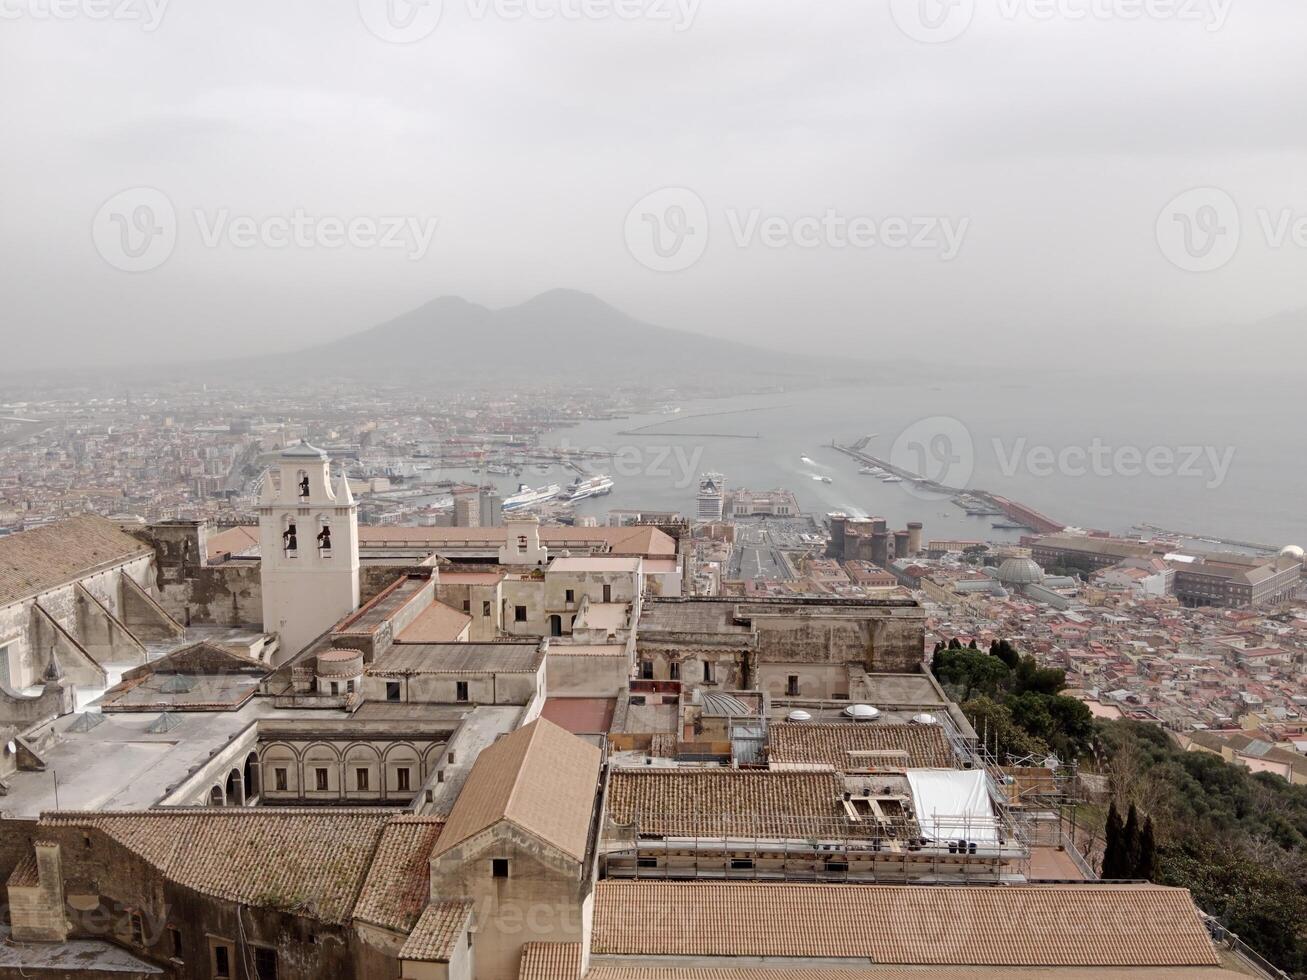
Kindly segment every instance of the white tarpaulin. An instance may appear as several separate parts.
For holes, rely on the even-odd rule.
[[[906,773],[912,794],[915,812],[923,837],[929,840],[944,841],[964,840],[977,843],[999,843],[999,838],[985,771],[980,769],[969,770],[910,769]]]

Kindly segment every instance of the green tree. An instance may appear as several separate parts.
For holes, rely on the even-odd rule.
[[[1103,879],[1112,880],[1128,877],[1128,872],[1124,865],[1123,834],[1124,830],[1120,815],[1113,800],[1110,804],[1105,827],[1105,844],[1100,874]]]
[[[1133,878],[1137,876],[1141,855],[1141,830],[1136,804],[1130,803],[1121,838],[1121,857],[1120,864],[1125,873],[1123,877]]]
[[[1158,872],[1158,859],[1155,834],[1151,815],[1145,818],[1140,837],[1140,851],[1139,860],[1135,870],[1134,877],[1151,881],[1156,880]]]

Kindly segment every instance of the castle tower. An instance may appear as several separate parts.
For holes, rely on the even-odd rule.
[[[360,596],[357,508],[343,472],[332,486],[328,454],[304,442],[281,451],[271,471],[265,473],[258,509],[260,527],[261,579],[264,631],[279,633],[283,658],[298,652],[340,619],[358,608]]]

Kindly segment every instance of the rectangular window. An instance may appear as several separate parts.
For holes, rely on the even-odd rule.
[[[329,787],[328,780],[328,770],[325,768],[319,768],[315,769],[316,788],[319,791],[327,791]]]
[[[515,622],[527,622],[527,607],[522,605],[517,605],[515,608]]]
[[[681,675],[681,666],[679,662],[672,661],[669,665],[669,677],[673,680],[679,680]]]
[[[210,942],[211,968],[213,977],[217,980],[232,980],[232,962],[233,946],[228,942],[211,938]]]
[[[286,791],[288,787],[288,769],[281,767],[277,767],[274,771],[275,790],[280,791]]]
[[[789,675],[787,682],[787,696],[798,696],[799,692],[799,679],[798,675]]]
[[[509,861],[506,859],[498,859],[492,859],[492,877],[505,879],[509,877]]]
[[[367,791],[369,788],[369,769],[362,767],[356,768],[356,786],[359,791]]]
[[[730,864],[731,870],[752,870],[754,867],[754,861],[751,859],[731,859]]]
[[[386,681],[386,700],[392,702],[398,702],[401,698],[401,684],[397,681]]]
[[[456,683],[456,701],[461,703],[469,701],[469,683],[461,680]]]
[[[254,956],[254,969],[256,980],[277,980],[277,953],[275,949],[267,947],[255,946],[253,950]]]
[[[168,930],[171,944],[172,958],[179,960],[183,959],[183,943],[181,931],[175,927],[169,927]]]
[[[144,927],[142,917],[140,913],[132,912],[130,918],[130,923],[131,939],[132,943],[138,946],[144,946]]]
[[[491,602],[487,600],[482,602],[482,616],[488,619],[491,615]]]
[[[568,589],[565,593],[565,601],[567,605],[573,604],[575,600],[574,597],[574,590]]]
[[[464,613],[470,613],[471,603],[470,599],[468,600],[464,600],[462,608]]]
[[[703,663],[703,680],[707,683],[714,683],[714,666],[712,662],[705,660]]]
[[[640,675],[641,679],[649,680],[653,679],[653,665],[652,661],[645,660],[640,662]]]
[[[410,789],[410,771],[408,767],[403,767],[396,770],[397,784],[397,788],[402,791],[406,791]]]
[[[603,603],[609,603],[612,601],[612,587],[609,583],[602,586],[603,594]]]

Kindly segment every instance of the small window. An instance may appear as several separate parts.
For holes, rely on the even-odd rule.
[[[491,603],[488,599],[482,602],[482,616],[488,619],[491,615]]]
[[[331,681],[330,684],[330,694],[334,696],[339,694],[339,686],[337,681]]]
[[[359,791],[368,791],[369,787],[369,770],[363,766],[356,769],[356,786]]]
[[[132,912],[130,918],[130,924],[131,940],[134,945],[141,946],[145,946],[144,935],[144,926],[142,917],[139,912]]]
[[[288,787],[288,769],[281,767],[277,767],[274,771],[275,790],[279,791],[286,791]]]
[[[470,613],[471,604],[471,600],[469,599],[463,601],[462,607],[464,613]]]
[[[603,598],[603,602],[608,603],[612,602],[612,587],[609,583],[602,586]]]
[[[637,867],[642,868],[658,868],[658,859],[655,857],[637,857]]]
[[[640,675],[641,679],[649,680],[653,679],[653,662],[648,660],[644,660],[640,662]]]
[[[183,943],[181,931],[175,927],[170,926],[168,929],[172,954],[172,958],[179,960],[183,959]]]
[[[210,939],[211,965],[213,977],[217,980],[232,980],[232,947],[229,943]]]
[[[672,680],[679,680],[681,676],[681,666],[679,662],[674,661],[669,664],[669,678]]]
[[[731,859],[730,866],[732,870],[754,870],[754,861],[751,859]]]
[[[789,675],[787,681],[787,696],[799,696],[799,679],[798,675]]]
[[[277,980],[277,951],[271,947],[254,946],[253,950],[254,956],[254,972],[257,980]]]
[[[406,767],[401,767],[396,771],[397,783],[397,788],[402,791],[406,791],[410,789],[410,770]]]
[[[465,681],[458,681],[456,684],[456,693],[455,698],[457,702],[461,703],[469,701],[469,684]]]
[[[328,778],[328,769],[324,768],[315,768],[316,789],[319,791],[326,791],[329,789]]]
[[[506,859],[498,859],[492,859],[492,877],[506,879],[509,877],[509,861]]]
[[[386,700],[392,702],[397,702],[401,700],[401,684],[397,681],[386,681]]]
[[[707,683],[714,683],[714,666],[711,661],[705,660],[703,663],[703,680]]]
[[[568,589],[565,593],[565,600],[566,604],[570,605],[574,603],[575,599],[575,595],[574,590]]]
[[[527,622],[527,607],[522,605],[517,605],[515,608],[515,622]]]

